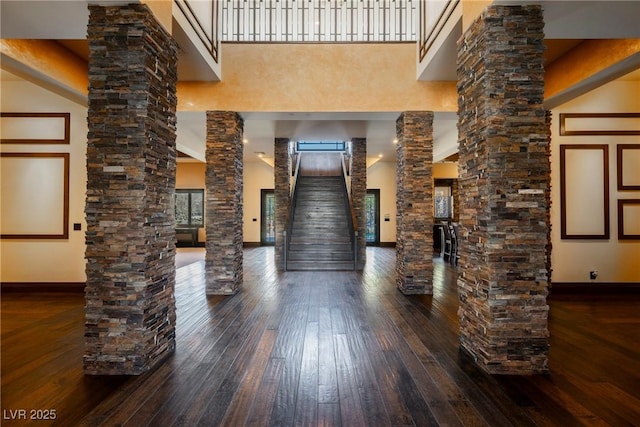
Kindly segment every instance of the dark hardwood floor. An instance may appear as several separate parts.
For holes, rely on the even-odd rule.
[[[68,293],[35,294],[3,293],[1,314],[2,426],[27,425],[27,421],[15,419],[25,409],[27,417],[55,410],[55,421],[32,421],[32,425],[229,426],[254,425],[398,426],[459,425],[472,426],[595,425],[628,426],[640,423],[640,297],[636,295],[551,295],[550,300],[550,376],[518,377],[490,376],[480,371],[458,347],[457,298],[454,268],[435,259],[434,296],[404,296],[394,288],[395,251],[387,248],[367,248],[367,266],[362,274],[351,272],[276,272],[273,265],[273,248],[246,249],[243,291],[233,297],[205,297],[202,261],[178,269],[176,295],[178,308],[177,349],[159,368],[139,377],[86,377],[82,373],[84,295]]]

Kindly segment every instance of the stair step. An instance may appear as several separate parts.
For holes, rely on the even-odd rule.
[[[287,270],[302,271],[315,271],[338,270],[353,270],[353,261],[321,261],[316,260],[312,261],[293,261],[287,262]]]
[[[323,252],[319,253],[311,252],[290,252],[287,260],[294,261],[316,261],[320,262],[331,261],[353,261],[353,255],[349,252],[336,252],[328,254]]]
[[[335,221],[306,221],[303,220],[299,221],[293,221],[293,228],[297,230],[305,230],[318,229],[320,228],[324,230],[340,230],[340,232],[345,232],[349,230],[346,224]]]
[[[289,251],[301,251],[306,249],[304,248],[314,248],[315,250],[338,251],[351,251],[351,241],[345,242],[334,243],[336,242],[328,243],[313,243],[306,241],[302,242],[293,242],[289,244]]]
[[[339,223],[341,222],[346,224],[346,215],[329,214],[307,211],[309,212],[297,212],[294,216],[294,220],[299,219],[305,221],[309,220],[327,223],[331,222],[334,223]]]
[[[323,240],[317,237],[302,237],[292,236],[290,242],[290,246],[301,244],[316,244],[339,245],[351,245],[351,240],[348,238],[339,238],[327,239]]]

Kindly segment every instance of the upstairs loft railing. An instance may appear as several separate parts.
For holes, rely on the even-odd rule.
[[[434,0],[430,1],[419,1],[419,37],[418,41],[419,45],[419,62],[423,61],[429,50],[439,35],[456,8],[460,0]]]
[[[221,0],[222,41],[234,42],[377,42],[413,42],[417,40],[418,5],[421,0]]]
[[[173,0],[178,7],[204,46],[210,54],[215,62],[219,63],[219,16],[220,1],[216,0],[211,1],[195,0]]]
[[[219,41],[244,42],[418,42],[418,60],[422,61],[461,0],[231,0],[173,0],[187,20],[215,62],[219,63]]]

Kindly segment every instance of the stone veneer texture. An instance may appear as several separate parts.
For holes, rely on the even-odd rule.
[[[351,170],[351,195],[354,213],[357,224],[357,229],[358,233],[357,244],[358,251],[357,256],[357,269],[362,270],[366,262],[366,223],[365,216],[367,169],[366,164],[366,138],[352,138],[352,154],[350,172]]]
[[[396,149],[397,153],[397,177],[396,264],[396,285],[403,294],[433,294],[433,264],[432,260],[433,248],[433,183],[432,179],[433,141],[433,112],[402,112],[396,123],[398,141]]]
[[[89,6],[90,16],[88,28],[89,55],[89,70],[86,222],[86,310],[85,327],[86,349],[84,360],[85,373],[95,375],[137,375],[149,370],[175,349],[175,259],[174,197],[176,165],[175,131],[176,117],[177,46],[144,5],[133,5],[124,7]]]
[[[206,253],[205,260],[206,282],[206,294],[211,295],[232,295],[239,292],[243,279],[243,120],[236,112],[224,111],[207,111],[206,161],[205,184],[206,188],[205,205]]]
[[[524,374],[547,372],[548,336],[547,322],[549,205],[550,177],[549,149],[550,131],[543,104],[544,84],[543,51],[543,18],[540,6],[489,6],[458,42],[459,143],[460,147],[459,178],[461,204],[460,223],[461,238],[458,287],[460,302],[459,312],[461,345],[486,372],[497,374]]]
[[[290,183],[292,171],[291,160],[289,153],[289,139],[285,138],[276,138],[274,142],[274,188],[274,192],[276,212],[275,236],[275,261],[277,270],[284,270],[284,245],[285,233],[290,213]]]

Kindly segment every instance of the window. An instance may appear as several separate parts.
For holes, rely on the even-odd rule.
[[[341,152],[346,151],[346,141],[297,141],[296,146],[296,151],[301,152],[323,152],[330,151]]]
[[[275,245],[275,216],[276,212],[275,207],[275,193],[273,189],[261,189],[261,245]]]
[[[370,245],[379,245],[380,241],[380,217],[379,213],[380,209],[380,189],[368,189],[365,198],[365,220],[366,224],[365,229],[366,233],[366,243]]]
[[[175,193],[175,216],[176,224],[181,227],[204,227],[204,189],[177,189]]]
[[[453,202],[452,191],[451,186],[440,186],[436,185],[434,189],[434,218],[442,218],[449,219],[453,218]]]

